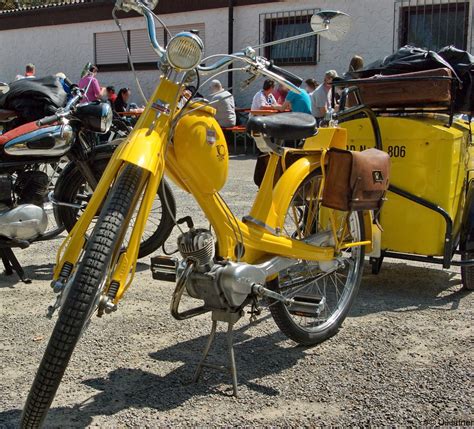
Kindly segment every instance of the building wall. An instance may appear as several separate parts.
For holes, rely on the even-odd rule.
[[[306,79],[311,77],[321,81],[326,70],[335,69],[341,74],[346,71],[351,57],[355,54],[361,55],[367,63],[391,53],[393,44],[393,30],[394,0],[297,0],[288,0],[235,8],[234,41],[234,49],[257,44],[259,40],[259,15],[263,13],[311,8],[337,9],[345,12],[352,16],[352,26],[349,34],[344,41],[334,42],[320,38],[320,62],[314,66],[292,66],[287,69]],[[117,31],[114,21],[110,20],[97,22],[37,27],[0,31],[0,80],[11,81],[16,74],[23,72],[24,65],[29,62],[36,63],[38,76],[63,71],[73,80],[77,80],[84,65],[89,61],[94,61],[94,32]],[[163,15],[162,17],[168,25],[176,25],[205,22],[205,43],[207,55],[227,52],[227,8],[221,8],[194,12]],[[132,72],[100,72],[98,76],[101,86],[114,85],[118,88],[125,86],[132,88],[132,100],[141,104]],[[261,87],[262,79],[256,80],[249,88],[241,89],[241,83],[246,76],[238,71],[234,76],[234,91],[237,106],[249,106],[253,94]],[[139,71],[138,75],[147,96],[150,95],[158,79],[158,71]],[[144,20],[140,18],[129,18],[122,21],[124,30],[144,28]],[[226,85],[227,80],[226,76],[220,76],[221,81]]]

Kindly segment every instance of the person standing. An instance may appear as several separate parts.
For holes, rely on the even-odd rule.
[[[309,95],[310,93],[310,95],[314,92],[318,85],[315,79],[307,79],[305,82],[305,88]]]
[[[251,107],[251,110],[272,110],[280,107],[272,93],[275,87],[275,81],[271,80],[272,79],[268,79],[264,81],[263,88],[254,95]]]
[[[318,124],[324,117],[326,113],[331,105],[332,91],[332,83],[334,78],[338,77],[338,73],[334,70],[330,70],[325,73],[324,82],[316,88],[311,97],[312,103],[312,113],[318,121]]]
[[[212,80],[210,86],[212,107],[216,109],[216,113],[215,118],[221,127],[225,128],[234,127],[236,123],[235,103],[234,98],[231,93],[225,90],[219,80]]]
[[[85,89],[85,95],[83,101],[86,102],[90,102],[100,100],[102,95],[102,91],[98,81],[96,77],[98,70],[97,66],[91,65],[89,68],[87,73],[80,80],[78,85],[80,89]]]
[[[25,70],[25,74],[23,75],[17,75],[14,80],[18,80],[26,78],[35,78],[35,65],[31,63],[30,63],[26,65]]]

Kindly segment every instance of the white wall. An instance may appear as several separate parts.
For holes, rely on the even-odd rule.
[[[315,8],[339,9],[352,16],[352,26],[348,37],[344,41],[332,42],[320,37],[320,62],[315,66],[292,66],[287,69],[306,79],[311,77],[321,81],[325,71],[329,69],[335,69],[341,74],[346,71],[351,57],[355,54],[361,55],[367,63],[391,53],[392,49],[394,0],[288,0],[235,8],[234,49],[259,43],[259,13]],[[17,73],[22,73],[25,64],[31,62],[36,63],[38,76],[63,71],[73,80],[77,80],[85,63],[94,60],[94,50],[93,33],[98,32],[117,31],[114,21],[104,21],[0,31],[0,80],[11,81]],[[207,55],[227,52],[227,8],[163,15],[162,17],[168,25],[199,23],[205,23],[205,43]],[[97,75],[102,86],[114,85],[118,88],[125,86],[131,87],[133,92],[132,100],[141,104],[131,72],[104,72]],[[254,93],[261,86],[262,81],[258,80],[245,90],[240,90],[240,83],[244,77],[240,72],[235,74],[234,83],[234,92],[238,106],[248,106]],[[158,79],[157,71],[140,71],[138,74],[146,94],[150,95]],[[140,18],[131,18],[122,21],[124,30],[144,28],[144,20]],[[221,81],[226,85],[228,77],[222,76]]]

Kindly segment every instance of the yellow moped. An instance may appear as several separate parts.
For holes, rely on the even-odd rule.
[[[230,55],[223,55],[213,64],[200,67],[203,44],[197,35],[185,32],[172,37],[165,50],[156,40],[153,8],[141,1],[118,0],[115,9],[138,12],[145,17],[151,43],[159,57],[161,74],[159,83],[134,129],[113,155],[86,209],[58,251],[52,286],[58,295],[52,310],[58,310],[58,319],[29,394],[22,417],[22,428],[38,427],[42,425],[75,347],[93,315],[101,316],[115,311],[134,276],[140,241],[157,190],[164,174],[196,199],[210,223],[210,229],[195,228],[190,218],[185,219],[187,226],[176,221],[181,231],[177,244],[182,258],[170,271],[176,271],[177,282],[170,307],[174,317],[184,319],[211,311],[213,323],[211,336],[195,378],[199,376],[218,321],[229,323],[230,346],[233,326],[248,305],[255,316],[260,312],[259,302],[265,298],[276,323],[285,334],[300,344],[311,345],[321,342],[336,333],[354,301],[361,278],[365,248],[371,249],[373,224],[371,212],[339,211],[321,206],[321,198],[325,177],[324,158],[328,148],[346,148],[346,130],[335,127],[317,130],[315,120],[310,114],[285,113],[249,121],[248,130],[255,135],[259,149],[270,154],[268,166],[250,213],[241,220],[237,219],[219,193],[226,181],[228,169],[228,148],[222,131],[214,117],[215,111],[209,102],[183,98],[185,85],[197,80],[196,89],[203,77],[227,72],[231,62],[240,61],[251,77],[264,76],[273,79],[299,93],[300,89],[290,82],[291,74],[275,67],[252,48]],[[348,30],[348,16],[340,12],[326,11],[312,16],[312,33],[287,39],[320,35],[336,40]],[[183,292],[205,303],[191,310],[180,311],[179,305]],[[300,149],[284,149],[282,142],[288,138],[307,141]],[[233,352],[229,347],[229,359],[235,394],[237,381]],[[167,271],[154,262],[155,276],[164,278]],[[91,234],[87,230],[99,211],[100,215]]]

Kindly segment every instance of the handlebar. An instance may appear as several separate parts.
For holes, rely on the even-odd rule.
[[[226,55],[222,58],[209,66],[198,66],[197,71],[204,75],[218,72],[228,66],[236,60],[240,60],[248,64],[248,71],[256,75],[261,74],[277,81],[296,93],[301,93],[299,86],[303,83],[302,79],[295,75],[274,65],[274,64],[263,57],[257,56],[253,48],[247,48],[242,52],[238,52],[230,55]],[[149,39],[152,46],[161,61],[166,55],[166,51],[159,43],[156,37],[155,22],[153,12],[144,4],[140,0],[135,2],[137,8],[144,16],[146,20]],[[121,9],[125,11],[129,11],[129,9],[120,6],[120,0],[116,5],[116,9]]]
[[[57,114],[53,114],[55,115],[48,116],[41,119],[37,121],[37,125],[40,126],[48,125],[58,121],[60,118],[61,117]]]
[[[67,104],[63,109],[60,109],[53,115],[45,117],[37,121],[37,125],[40,126],[48,125],[58,121],[62,118],[67,116],[83,97],[83,91],[78,88],[74,88],[73,93],[74,91],[75,95]]]
[[[299,87],[303,84],[303,79],[296,75],[275,65],[274,65],[272,61],[271,63],[267,68],[268,70],[277,74],[286,80],[294,84],[295,86]]]

